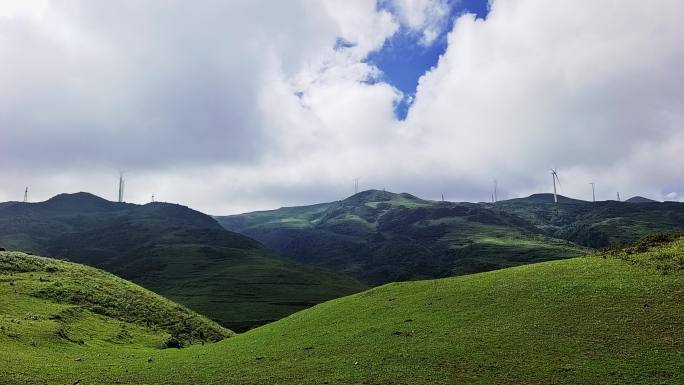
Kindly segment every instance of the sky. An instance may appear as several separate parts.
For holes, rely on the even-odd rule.
[[[486,17],[489,8],[487,0],[477,0],[459,1],[454,1],[435,2],[434,11],[425,13],[433,16],[428,34],[424,31],[414,31],[411,27],[413,22],[410,16],[403,16],[405,7],[426,6],[419,1],[401,3],[385,1],[377,3],[380,8],[392,13],[403,20],[398,31],[385,40],[381,48],[369,53],[365,61],[370,64],[376,66],[381,72],[380,79],[392,85],[402,92],[402,99],[394,105],[395,115],[399,120],[405,119],[412,101],[414,100],[419,78],[427,71],[436,65],[440,57],[445,51],[447,47],[447,34],[454,20],[463,14],[470,13],[481,19]]]
[[[501,199],[552,191],[550,168],[558,169],[562,195],[591,200],[591,182],[595,182],[599,200],[642,195],[661,200],[684,200],[684,16],[684,2],[677,0],[581,0],[549,3],[543,0],[299,0],[283,1],[80,0],[2,0],[0,6],[0,201],[21,200],[28,185],[30,201],[41,201],[63,192],[85,191],[116,200],[119,171],[126,172],[126,202],[145,203],[155,199],[180,203],[211,214],[227,214],[343,199],[352,194],[357,177],[360,189],[382,189],[456,201],[487,201],[496,178]]]

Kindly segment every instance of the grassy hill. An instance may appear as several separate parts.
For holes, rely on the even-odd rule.
[[[334,298],[363,290],[365,286],[351,278],[279,257],[254,240],[225,230],[211,217],[183,206],[164,203],[140,205],[111,202],[87,193],[59,195],[45,202],[35,203],[10,203],[0,206],[0,247],[66,259],[98,267],[130,280],[208,316],[230,329],[240,331],[281,318],[303,308]]]
[[[657,203],[658,201],[647,198],[640,196],[635,196],[625,200],[625,202],[630,203]]]
[[[587,252],[587,248],[598,248],[632,242],[650,234],[671,231],[684,231],[684,204],[674,202],[639,204],[612,201],[590,202],[559,196],[559,203],[554,205],[553,194],[534,194],[529,197],[490,203],[461,203],[426,201],[411,195],[369,190],[337,202],[220,217],[216,218],[225,228],[254,238],[280,253],[307,263],[328,267],[351,275],[370,284],[416,279],[434,278],[491,270],[529,263],[577,256]]]
[[[528,263],[577,256],[587,252],[584,248],[570,242],[549,237],[531,223],[514,215],[493,211],[490,207],[481,204],[426,201],[410,195],[374,190],[369,190],[357,194],[342,201],[303,207],[295,207],[216,218],[225,228],[254,238],[282,254],[304,262],[338,270],[371,284],[414,279],[422,279],[485,271]]]
[[[498,202],[515,203],[525,203],[548,204],[555,204],[554,195],[551,193],[539,193],[537,194],[533,194],[527,197],[521,198],[515,198]],[[585,204],[590,202],[575,199],[564,196],[563,195],[557,194],[556,198],[559,204]]]
[[[52,349],[68,344],[83,346],[116,344],[158,348],[208,342],[215,342],[231,336],[232,332],[186,308],[114,275],[83,265],[15,252],[0,252],[0,334],[20,344],[27,344],[39,350],[45,347]]]
[[[27,331],[20,338],[0,332],[0,379],[9,384],[72,383],[79,379],[84,384],[126,383],[209,384],[503,384],[683,384],[684,378],[684,239],[653,239],[629,248],[579,258],[535,264],[470,275],[436,280],[387,284],[358,294],[326,302],[273,323],[214,344],[195,345],[179,350],[115,345],[102,350],[98,344],[69,342],[32,346]],[[16,297],[4,283],[3,307],[19,308],[34,297]],[[17,329],[12,323],[3,319],[4,325]]]
[[[584,246],[598,248],[616,244],[626,244],[652,234],[674,231],[684,231],[684,204],[676,202],[660,202],[640,203],[609,201],[589,202],[574,200],[567,201],[563,200],[557,205],[547,201],[525,198],[498,202],[492,207],[493,211],[517,216],[527,221],[548,236],[568,240]]]

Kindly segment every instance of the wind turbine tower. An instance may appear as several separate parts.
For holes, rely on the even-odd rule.
[[[498,201],[498,183],[496,179],[494,179],[494,183],[493,198],[493,203],[499,202]]]
[[[124,194],[125,181],[123,177],[124,173],[122,172],[120,172],[119,184],[118,193],[118,202],[123,204]]]
[[[551,169],[551,170],[553,185],[554,203],[558,204],[557,191],[556,187],[556,183],[557,181],[560,188],[560,183],[556,169]]]
[[[26,187],[25,189],[23,201],[25,203],[29,202],[28,201],[28,187]]]
[[[592,202],[595,203],[595,182],[590,182],[589,184],[591,185],[592,189]]]
[[[360,178],[355,178],[354,181],[355,182],[354,193],[356,194],[358,193],[359,179]]]
[[[617,195],[617,201],[620,202],[621,202],[621,200],[620,195],[618,190]]]

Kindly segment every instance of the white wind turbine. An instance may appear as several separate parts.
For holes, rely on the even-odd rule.
[[[557,170],[555,169],[551,169],[551,170],[553,185],[554,203],[558,204],[557,191],[556,186],[556,182],[558,182],[559,187],[561,186],[560,181],[558,177]]]
[[[125,181],[124,176],[124,171],[120,171],[119,185],[118,190],[118,201],[119,203],[123,203],[124,197]]]

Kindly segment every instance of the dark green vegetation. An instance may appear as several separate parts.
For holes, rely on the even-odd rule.
[[[355,195],[342,201],[303,207],[296,207],[216,218],[227,229],[245,234],[258,240],[282,254],[304,262],[323,266],[350,274],[368,283],[375,284],[395,281],[441,277],[484,271],[534,262],[578,256],[586,252],[584,248],[566,241],[550,238],[529,222],[517,216],[492,210],[490,206],[472,203],[437,202],[422,200],[411,195],[369,190]]]
[[[44,321],[25,320],[36,297],[16,294],[3,275],[1,312],[19,320],[17,324],[3,317],[4,332],[0,334],[0,379],[9,384],[73,383],[79,379],[84,384],[147,384],[154,383],[177,384],[417,384],[587,384],[684,384],[684,240],[652,239],[635,246],[579,258],[521,266],[484,273],[427,281],[395,283],[315,306],[281,320],[216,343],[172,349],[86,341],[83,345],[65,340],[47,341],[32,331],[40,331]],[[44,330],[54,336],[54,325]],[[96,317],[82,322],[97,322]],[[110,336],[118,329],[112,325]]]
[[[15,252],[0,252],[0,334],[37,348],[53,349],[66,344],[86,345],[127,344],[131,343],[154,348],[187,346],[193,343],[216,342],[232,335],[230,331],[180,305],[109,273],[79,264],[34,256]]]
[[[98,267],[135,282],[210,317],[228,328],[239,331],[277,319],[314,304],[362,290],[364,286],[350,278],[316,268],[302,265],[277,256],[252,239],[225,230],[211,217],[183,206],[163,203],[152,203],[143,206],[110,202],[90,194],[61,194],[42,203],[7,203],[0,206],[0,246],[10,250],[20,250],[78,262]]]
[[[644,201],[645,198],[635,199],[636,203],[609,201],[602,201],[594,203],[574,200],[556,205],[552,204],[552,194],[540,194],[527,198],[499,202],[491,209],[495,211],[517,216],[527,221],[550,237],[568,240],[581,245],[594,248],[606,247],[610,245],[630,243],[648,235],[674,231],[684,231],[684,204],[676,202],[666,202]]]
[[[639,196],[635,196],[626,200],[625,202],[630,203],[657,203],[657,201],[647,198]]]
[[[370,284],[416,279],[434,278],[491,270],[529,263],[577,256],[586,253],[589,248],[600,248],[611,244],[631,242],[646,235],[664,231],[684,230],[684,204],[671,202],[634,204],[608,201],[593,203],[559,196],[559,205],[553,204],[553,194],[536,194],[527,198],[491,203],[461,203],[426,201],[410,195],[370,190],[355,195],[342,201],[301,207],[294,207],[216,218],[225,228],[254,238],[282,254],[304,262],[327,267],[350,274]]]

